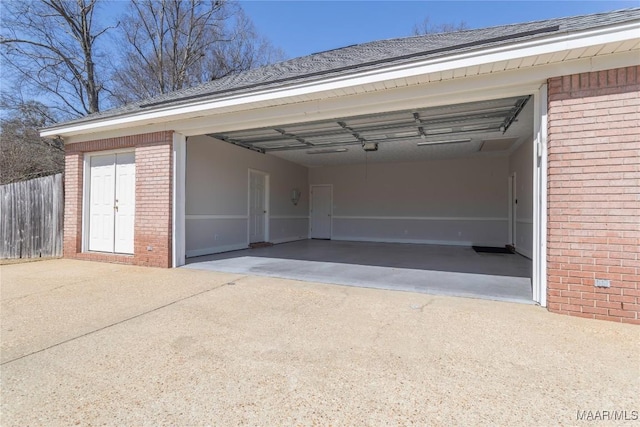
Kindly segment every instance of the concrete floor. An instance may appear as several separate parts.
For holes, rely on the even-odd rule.
[[[605,425],[577,419],[577,411],[634,411],[640,407],[638,327],[553,314],[538,306],[331,285],[189,269],[156,269],[66,259],[0,266],[0,423],[3,427],[20,426],[365,426],[500,426]],[[637,425],[637,421],[610,421],[611,425]]]
[[[263,248],[249,249],[187,259],[186,268],[283,278],[306,281],[443,295],[468,297],[526,303],[532,303],[531,272],[531,261],[521,255],[476,253],[471,247],[318,240],[304,240]]]

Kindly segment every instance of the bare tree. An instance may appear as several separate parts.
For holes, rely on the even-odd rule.
[[[189,87],[282,58],[282,53],[272,47],[268,41],[258,36],[250,20],[246,17],[238,4],[213,0],[132,0],[129,11],[121,26],[123,39],[124,57],[118,72],[114,74],[114,96],[118,103],[126,103]]]
[[[25,91],[34,98],[51,100],[50,107],[57,110],[64,117],[81,116],[99,111],[101,104],[100,95],[105,89],[96,60],[96,42],[109,28],[96,28],[94,21],[94,13],[97,0],[27,0],[27,1],[4,2],[0,35],[1,55],[6,68],[3,72],[3,80],[11,78],[14,89]]]
[[[23,103],[11,98],[12,108],[12,113],[0,121],[0,184],[4,184],[62,172],[64,168],[64,149],[61,141],[41,138],[37,129],[54,123],[56,118],[47,106],[34,101]],[[8,98],[4,98],[2,104],[3,108]]]
[[[460,21],[457,23],[450,23],[432,24],[430,19],[427,15],[420,24],[415,24],[412,31],[413,35],[421,35],[437,33],[446,33],[460,31],[464,30],[469,29],[468,25],[464,21]]]

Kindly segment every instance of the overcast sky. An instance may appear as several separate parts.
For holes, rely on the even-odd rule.
[[[630,1],[516,1],[312,1],[253,1],[240,2],[261,33],[269,38],[275,46],[281,47],[289,58],[379,39],[401,37],[410,35],[414,25],[422,21],[427,15],[433,24],[465,22],[470,28],[477,28],[560,17],[594,13],[640,6],[640,0]]]

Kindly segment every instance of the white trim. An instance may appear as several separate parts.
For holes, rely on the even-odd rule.
[[[90,166],[92,157],[96,156],[126,153],[134,153],[134,165],[136,160],[135,147],[127,147],[127,148],[98,151],[89,151],[83,153],[82,200],[81,225],[81,252],[96,252],[89,250],[89,229],[90,223],[89,218],[90,212],[90,174],[91,170]],[[114,252],[102,252],[100,253],[121,254]],[[133,255],[133,253],[126,253],[126,255]],[[136,214],[134,210],[134,219]]]
[[[309,216],[289,215],[273,215],[269,217],[273,220],[289,220],[304,219],[308,220],[310,218]]]
[[[214,247],[204,248],[200,249],[188,250],[186,252],[186,258],[190,258],[199,256],[208,255],[226,252],[237,250],[248,249],[248,245],[244,244],[236,244],[234,245],[230,245]]]
[[[197,215],[185,215],[185,219],[190,220],[201,220],[205,219],[224,220],[248,220],[250,216],[244,215],[201,215],[195,214]]]
[[[333,213],[333,184],[313,184],[309,186],[309,212],[308,235],[311,240],[312,219],[311,221],[312,216],[311,214],[313,207],[312,202],[313,196],[312,198],[313,187],[330,187],[330,227],[329,239],[333,239],[333,222],[334,218]]]
[[[351,220],[415,220],[438,221],[508,221],[508,218],[504,217],[414,217],[392,216],[333,216],[332,219]]]
[[[533,199],[533,229],[532,278],[533,300],[546,308],[547,280],[547,264],[546,260],[547,230],[547,127],[547,85],[543,84],[534,96],[534,128],[533,161],[534,179],[533,188],[534,192]]]
[[[173,153],[173,193],[172,208],[173,213],[172,218],[172,266],[175,268],[185,264],[186,252],[186,217],[185,213],[186,181],[186,137],[178,133],[174,133],[172,147]]]
[[[485,64],[503,62],[528,57],[586,47],[637,39],[640,23],[635,22],[628,24],[618,25],[567,34],[565,31],[561,34],[516,44],[472,51],[459,54],[362,72],[355,71],[349,75],[334,77],[318,81],[293,84],[278,88],[218,98],[214,100],[197,101],[183,106],[167,106],[135,114],[130,114],[88,122],[50,128],[41,132],[41,136],[46,137],[84,133],[100,129],[115,128],[137,123],[165,121],[170,117],[185,119],[218,109],[233,106],[245,106],[240,109],[248,109],[250,104],[324,92],[386,81],[463,68],[478,67]]]
[[[251,193],[251,173],[255,173],[263,175],[265,179],[264,194],[265,215],[264,220],[264,242],[269,242],[270,232],[269,226],[270,224],[270,174],[260,170],[248,168],[247,197],[247,246],[251,245],[250,236],[250,231],[251,223],[250,225]]]

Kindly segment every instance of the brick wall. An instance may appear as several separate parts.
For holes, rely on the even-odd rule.
[[[577,316],[640,324],[640,66],[566,76],[549,79],[548,146],[548,307],[551,311]],[[610,288],[594,287],[595,279],[610,280]]]
[[[172,132],[168,131],[83,142],[66,146],[65,191],[64,256],[70,258],[122,263],[160,267],[171,267],[172,227]],[[134,255],[111,254],[91,252],[82,253],[82,198],[84,153],[117,149],[133,148],[135,152],[136,174]]]

